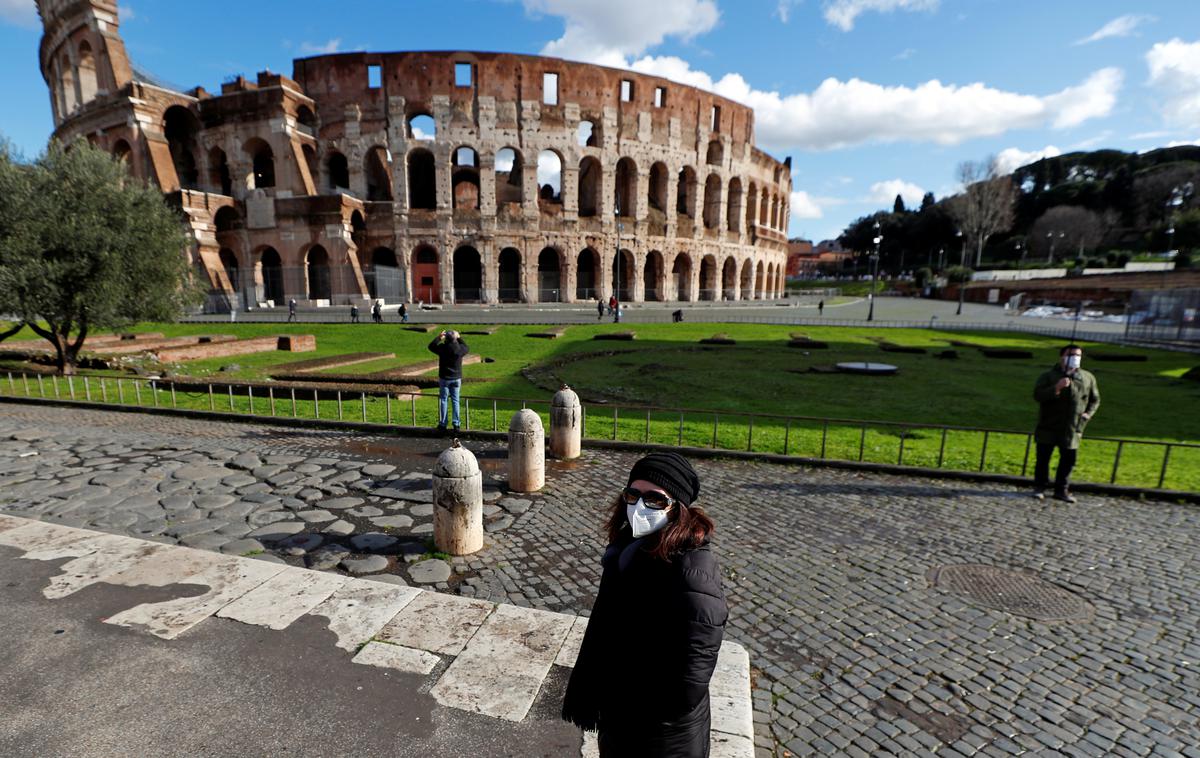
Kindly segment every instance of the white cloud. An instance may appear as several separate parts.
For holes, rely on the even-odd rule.
[[[1091,35],[1076,41],[1074,45],[1082,45],[1110,38],[1127,37],[1133,34],[1141,24],[1151,23],[1157,20],[1154,16],[1139,14],[1127,14],[1111,20]]]
[[[826,0],[824,7],[824,17],[827,22],[846,32],[851,31],[858,16],[868,12],[890,13],[898,10],[907,11],[935,11],[939,5],[939,0]]]
[[[790,205],[791,217],[794,219],[818,219],[823,218],[824,212],[818,199],[811,196],[806,191],[792,191],[790,198]]]
[[[779,0],[774,15],[779,18],[782,23],[787,24],[790,20],[790,14],[792,6],[799,4],[803,0]]]
[[[917,51],[913,48],[906,48],[903,50],[894,56],[893,55],[893,60],[907,60],[913,56]]]
[[[1062,152],[1059,148],[1053,145],[1048,145],[1040,150],[1024,151],[1014,147],[1003,150],[996,154],[996,164],[1000,173],[1009,174],[1020,167],[1044,158],[1060,156]]]
[[[5,22],[24,27],[36,27],[38,23],[38,17],[34,0],[0,0],[0,20]]]
[[[623,66],[625,56],[637,55],[671,37],[687,40],[712,30],[721,18],[714,0],[607,0],[521,0],[527,12],[563,17],[566,26],[563,36],[547,44],[542,54],[609,65]]]
[[[906,206],[910,208],[918,207],[925,193],[924,189],[916,184],[899,179],[892,179],[872,184],[867,198],[867,202],[891,205],[898,194],[902,197]]]
[[[299,47],[301,53],[307,55],[320,55],[333,54],[340,51],[342,39],[338,38],[334,38],[324,43],[318,43],[302,42]]]
[[[1145,55],[1150,72],[1149,83],[1157,89],[1163,97],[1161,109],[1168,122],[1192,125],[1200,120],[1200,42],[1187,43],[1177,37],[1167,42],[1155,44]]]
[[[1153,130],[1151,131],[1136,133],[1129,136],[1129,139],[1137,141],[1142,140],[1155,140],[1170,136],[1173,132],[1166,130]]]
[[[679,58],[648,56],[633,62],[630,68],[712,91],[756,109],[757,138],[765,145],[823,150],[869,143],[912,141],[954,145],[973,138],[1000,134],[1012,129],[1041,127],[1049,124],[1056,128],[1072,127],[1093,118],[1107,116],[1114,108],[1123,77],[1121,70],[1110,68],[1097,71],[1081,84],[1048,96],[1027,95],[992,88],[982,84],[954,85],[932,80],[913,87],[880,85],[856,79],[845,81],[828,78],[811,93],[784,94],[753,89],[739,74],[731,73],[716,81]]]
[[[1172,141],[1167,143],[1164,147],[1169,148],[1188,146],[1196,146],[1200,145],[1200,137],[1194,140]]]

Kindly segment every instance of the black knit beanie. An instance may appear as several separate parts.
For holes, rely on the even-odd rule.
[[[635,463],[630,472],[627,486],[637,480],[644,480],[659,485],[672,497],[686,505],[691,505],[698,497],[700,490],[700,483],[697,473],[687,460],[678,454],[671,452],[649,454]]]

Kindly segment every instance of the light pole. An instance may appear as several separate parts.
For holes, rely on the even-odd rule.
[[[944,269],[944,255],[945,251],[943,246],[939,248],[938,265],[937,269],[940,274]]]
[[[872,277],[871,292],[869,298],[869,309],[867,321],[873,321],[877,282],[879,260],[881,243],[883,238],[880,232],[880,225],[877,220],[874,225],[876,235],[873,240],[875,247],[875,253],[872,257]]]
[[[1055,245],[1057,241],[1065,238],[1065,232],[1058,232],[1057,235],[1052,231],[1047,233],[1047,237],[1050,241],[1049,251],[1047,261],[1048,264],[1052,264],[1054,259],[1054,253]]]
[[[1082,309],[1091,303],[1090,301],[1084,300],[1077,303],[1077,307],[1070,342],[1074,344],[1075,340]]]
[[[620,209],[618,206],[614,211],[616,232],[615,236],[616,240],[616,255],[614,285],[614,296],[616,300],[616,307],[614,310],[614,321],[618,320],[622,298],[622,294],[620,288],[621,280],[620,271],[622,255],[621,248],[620,234],[623,229],[623,225],[620,221]]]
[[[1026,249],[1021,241],[1016,241],[1016,247],[1019,258],[1018,270],[1023,269],[1024,264],[1025,260],[1025,255]]]
[[[955,235],[961,239],[961,250],[960,280],[958,291],[958,305],[956,315],[961,315],[963,308],[965,296],[965,286],[966,282],[964,278],[966,273],[966,239],[962,230],[958,230]]]

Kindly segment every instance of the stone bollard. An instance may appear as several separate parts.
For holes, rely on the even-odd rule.
[[[464,555],[474,553],[483,547],[483,517],[482,476],[475,456],[456,439],[439,457],[433,471],[432,492],[434,508],[434,540],[437,550],[454,555]]]
[[[545,437],[540,416],[530,409],[523,409],[515,413],[510,423],[508,459],[509,467],[509,490],[517,492],[536,492],[544,486],[545,459]]]
[[[560,460],[569,460],[579,457],[581,450],[581,404],[576,393],[565,384],[553,397],[550,415],[550,452]]]

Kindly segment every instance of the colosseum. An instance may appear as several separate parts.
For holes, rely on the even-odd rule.
[[[545,57],[459,51],[333,54],[294,60],[292,77],[268,71],[224,82],[218,95],[200,87],[180,92],[135,68],[125,50],[114,0],[37,0],[44,27],[39,62],[51,96],[57,140],[86,139],[126,163],[132,174],[156,185],[185,214],[196,242],[189,254],[211,290],[209,306],[217,309],[279,307],[290,299],[313,306],[382,300],[430,303],[573,302],[616,296],[624,302],[770,299],[783,293],[790,191],[790,159],[781,163],[754,146],[754,111],[708,92],[657,77]]]

